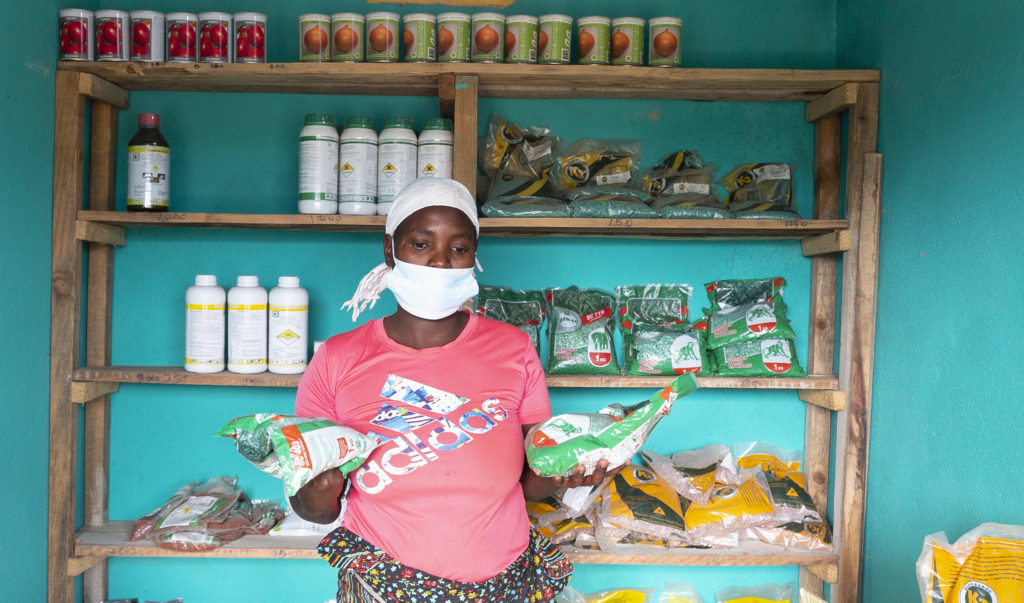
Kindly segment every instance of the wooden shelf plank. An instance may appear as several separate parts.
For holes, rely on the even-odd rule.
[[[302,63],[224,64],[77,62],[59,62],[59,69],[94,74],[127,90],[349,94],[437,95],[441,73],[479,77],[479,95],[485,97],[547,98],[652,98],[698,100],[759,101],[808,101],[818,98],[847,83],[881,81],[878,70],[703,69],[582,65],[559,65],[400,63]]]
[[[297,387],[301,375],[282,375],[268,372],[253,374],[240,374],[223,371],[219,373],[205,374],[187,372],[182,367],[154,366],[113,366],[109,367],[80,367],[75,370],[73,376],[74,382],[97,382],[190,385],[280,387]],[[835,390],[838,386],[838,378],[829,374],[804,378],[699,377],[700,386],[704,388],[733,389]],[[548,387],[565,388],[662,388],[673,378],[654,376],[579,375],[548,375],[547,380]]]
[[[232,558],[319,559],[314,549],[321,537],[313,536],[246,536],[211,551],[191,553],[163,549],[150,542],[130,542],[129,537],[132,521],[110,521],[102,526],[79,529],[75,539],[75,555],[85,557],[187,557]],[[816,565],[832,563],[837,559],[831,551],[805,551],[755,544],[735,549],[714,550],[680,549],[671,553],[644,555],[619,555],[597,551],[586,551],[563,547],[572,563],[593,564],[724,566],[789,565]]]
[[[803,239],[845,231],[849,228],[846,220],[710,220],[587,218],[487,218],[480,218],[481,233],[490,236],[530,237],[547,236],[580,236],[640,238],[729,239]],[[385,216],[284,214],[253,214],[176,212],[156,213],[83,210],[78,212],[78,221],[83,224],[97,224],[124,227],[250,228],[292,230],[314,230],[383,233]]]

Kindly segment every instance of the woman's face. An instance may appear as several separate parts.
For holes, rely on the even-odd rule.
[[[396,229],[394,236],[394,253],[398,259],[411,264],[442,268],[471,268],[475,265],[476,233],[472,221],[462,212],[452,207],[432,206],[416,211],[403,221]],[[388,266],[394,267],[391,242],[391,238],[386,235],[384,241],[385,260]]]

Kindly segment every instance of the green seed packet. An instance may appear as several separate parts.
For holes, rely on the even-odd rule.
[[[548,354],[547,373],[552,374],[620,374],[613,338],[613,310],[615,306],[615,297],[610,293],[597,289],[582,290],[574,285],[565,289],[553,288],[544,290],[547,301],[548,328]]]
[[[796,335],[789,324],[786,314],[786,306],[779,297],[776,301],[760,301],[717,312],[708,317],[707,344],[708,349],[715,349],[741,342],[767,338],[778,339],[795,339]]]
[[[673,375],[693,373],[703,376],[713,376],[713,369],[705,341],[707,325],[704,321],[692,324],[681,324],[657,326],[634,325],[628,347],[624,342],[623,355],[623,373],[627,375]]]
[[[481,208],[481,213],[486,217],[540,217],[544,218],[559,217],[570,217],[571,213],[569,206],[562,200],[553,198],[533,196],[503,196],[487,201]]]
[[[517,327],[529,335],[531,341],[539,353],[539,342],[541,326],[543,322],[545,310],[545,300],[542,292],[529,290],[515,290],[506,287],[481,285],[476,304],[476,311],[478,315],[497,320]]]
[[[571,190],[566,196],[573,217],[598,218],[658,218],[657,214],[648,204],[650,197],[644,192],[637,189],[625,186],[587,186]]]
[[[746,279],[730,279],[713,281],[705,284],[705,289],[711,304],[711,312],[729,311],[737,307],[760,301],[772,301],[777,299],[781,300],[786,282],[783,277],[767,277],[769,278]]]
[[[741,343],[712,350],[711,354],[715,363],[717,376],[740,377],[806,377],[806,372],[800,366],[797,359],[795,347],[792,340],[782,339],[761,339]]]

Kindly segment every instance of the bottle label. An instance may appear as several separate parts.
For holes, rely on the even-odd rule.
[[[224,333],[225,325],[224,320],[225,304],[186,304],[186,366],[201,367],[222,366],[224,362]]]
[[[299,200],[314,200],[337,201],[338,171],[338,145],[336,141],[329,138],[311,136],[300,138]]]
[[[345,141],[340,146],[339,202],[360,202],[375,203],[377,198],[377,144],[372,141]]]
[[[416,142],[394,141],[379,144],[378,169],[378,202],[383,203],[390,203],[402,188],[416,178],[417,147]]]
[[[256,366],[266,364],[267,342],[267,304],[228,304],[228,361],[230,365],[241,366]]]
[[[269,330],[268,351],[269,365],[274,368],[293,368],[307,366],[307,341],[308,305],[292,306],[271,304],[269,315]]]
[[[169,173],[170,153],[168,147],[149,145],[128,146],[128,179],[127,202],[128,207],[157,208],[169,208]]]
[[[453,143],[449,141],[431,141],[418,145],[418,160],[417,171],[418,177],[425,177],[452,178],[452,169]]]

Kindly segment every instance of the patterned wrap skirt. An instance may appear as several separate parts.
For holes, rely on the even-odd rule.
[[[529,544],[522,554],[500,573],[484,581],[467,583],[443,578],[404,565],[346,528],[341,527],[324,537],[316,550],[331,566],[339,569],[337,603],[528,603],[550,601],[567,585],[574,567],[548,539],[532,529]]]

